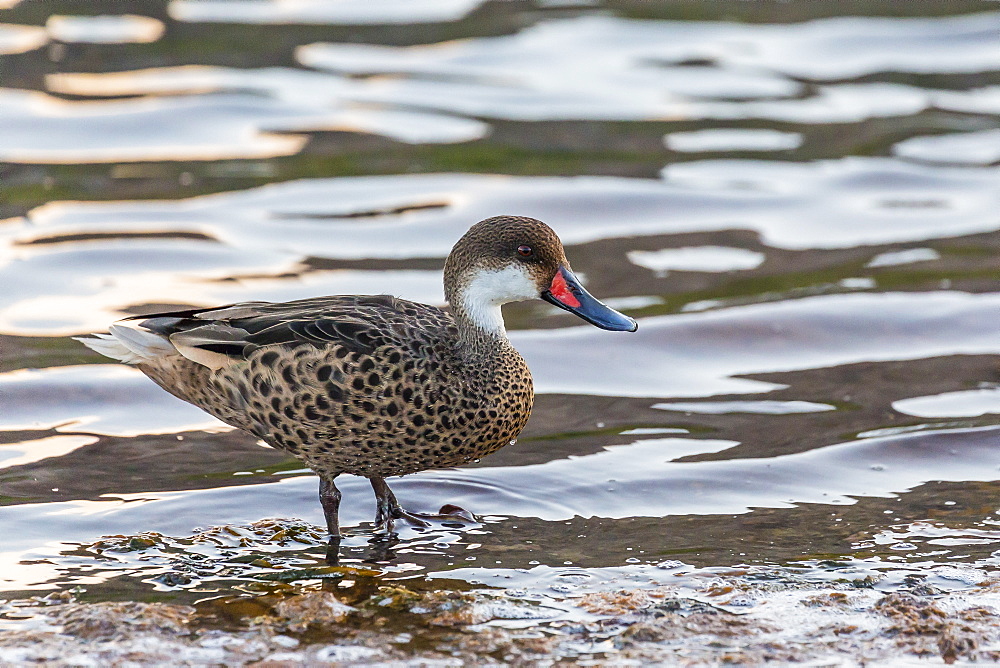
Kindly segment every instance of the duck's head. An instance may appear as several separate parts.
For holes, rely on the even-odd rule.
[[[572,272],[561,242],[553,230],[541,221],[527,217],[499,216],[481,221],[472,227],[454,246],[445,264],[445,295],[455,312],[482,330],[503,335],[504,329],[500,308],[504,303],[534,299],[543,299],[603,329],[618,331],[636,331],[637,321],[608,307],[589,294]]]

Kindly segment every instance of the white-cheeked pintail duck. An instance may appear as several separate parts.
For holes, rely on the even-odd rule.
[[[214,308],[131,317],[111,326],[110,333],[78,339],[97,352],[135,366],[170,393],[302,460],[320,476],[320,497],[332,543],[340,538],[338,511],[341,496],[333,481],[344,472],[370,479],[377,499],[376,527],[391,532],[393,519],[422,520],[400,507],[384,478],[474,461],[514,441],[527,422],[533,403],[532,379],[526,363],[507,339],[500,307],[507,302],[541,298],[607,331],[636,331],[637,322],[592,298],[571,271],[561,241],[547,225],[529,217],[498,216],[477,223],[456,243],[445,264],[444,287],[450,311],[389,296],[328,296],[281,303],[249,302]]]

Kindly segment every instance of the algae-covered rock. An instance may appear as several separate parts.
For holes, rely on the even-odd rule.
[[[123,553],[140,551],[165,544],[165,537],[155,532],[146,532],[136,535],[117,535],[105,536],[85,548],[98,553],[109,552],[119,552]]]

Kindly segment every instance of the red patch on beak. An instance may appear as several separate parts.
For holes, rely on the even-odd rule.
[[[575,295],[570,290],[561,270],[556,272],[552,282],[549,291],[554,298],[564,305],[575,308],[582,305]]]

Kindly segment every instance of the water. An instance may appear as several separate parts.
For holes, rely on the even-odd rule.
[[[870,3],[870,16],[843,16],[841,3],[421,2],[142,2],[122,12],[113,2],[0,2],[0,283],[0,631],[7,634],[0,662],[89,655],[98,664],[142,647],[147,661],[361,661],[451,655],[467,662],[510,657],[647,662],[680,655],[697,662],[932,656],[989,660],[1000,647],[990,616],[1000,575],[999,220],[1000,200],[1000,13],[995,2]],[[130,314],[251,299],[286,300],[322,294],[385,293],[441,305],[441,265],[452,244],[474,221],[501,213],[536,216],[555,227],[591,293],[640,320],[637,334],[604,333],[540,302],[507,306],[509,337],[530,363],[539,395],[531,421],[517,443],[467,468],[415,474],[392,484],[403,505],[419,511],[454,502],[477,513],[478,522],[401,528],[396,541],[372,538],[373,498],[365,480],[345,478],[341,521],[351,529],[340,570],[326,568],[316,479],[303,466],[164,393],[138,372],[95,355],[70,339]],[[966,636],[940,627],[891,637],[891,625],[932,600],[941,620],[962,619]],[[439,629],[471,624],[500,646],[458,641]],[[135,637],[100,631],[110,620],[136,625]],[[322,607],[329,592],[361,612]],[[374,637],[360,621],[374,615],[388,634]],[[97,637],[105,655],[72,643]],[[196,640],[169,634],[176,624],[196,631]],[[149,627],[162,636],[156,649],[141,639]]]

